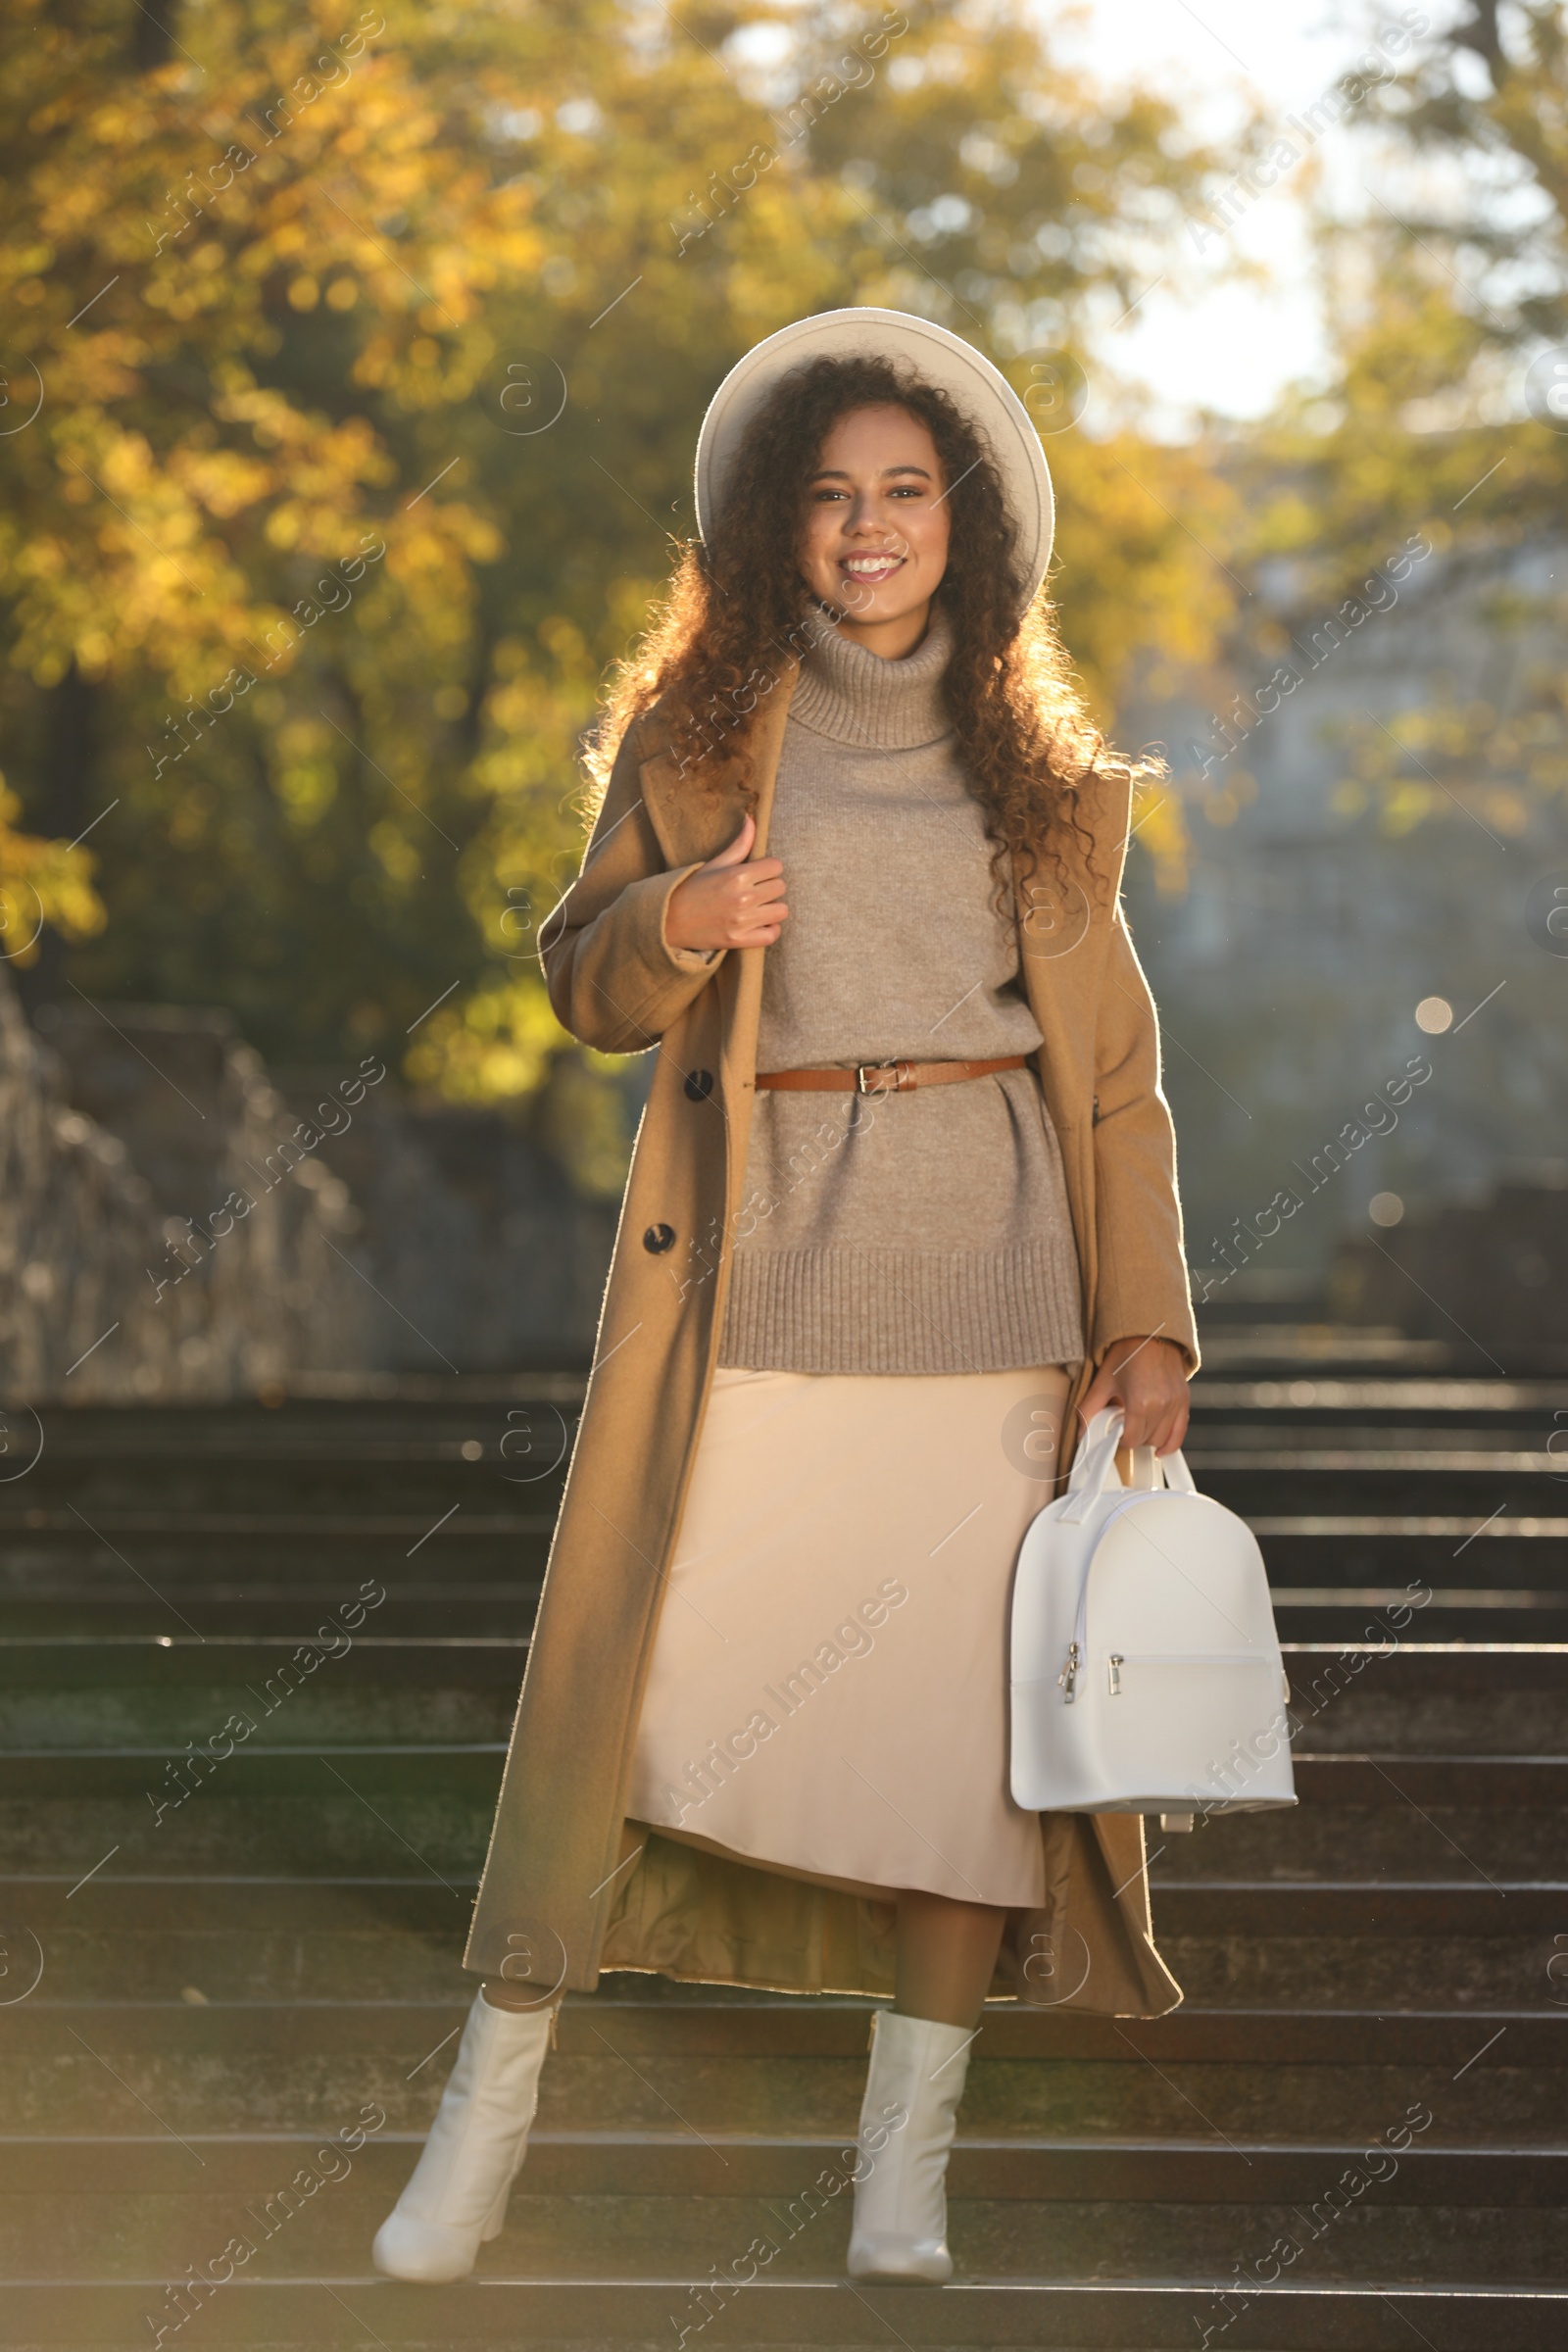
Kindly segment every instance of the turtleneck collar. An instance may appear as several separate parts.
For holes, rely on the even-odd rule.
[[[887,661],[848,638],[814,606],[808,614],[811,642],[803,660],[788,712],[791,719],[815,734],[855,746],[888,751],[910,750],[938,741],[952,731],[942,688],[952,647],[951,625],[941,607],[933,605],[926,637],[909,656]]]

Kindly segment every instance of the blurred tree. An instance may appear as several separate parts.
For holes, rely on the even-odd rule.
[[[62,939],[83,939],[104,926],[104,910],[91,883],[90,855],[74,845],[21,832],[16,825],[21,806],[17,795],[0,783],[0,958],[20,974],[39,963],[48,926]]]
[[[1061,495],[1060,586],[1066,634],[1108,719],[1129,661],[1151,647],[1179,664],[1204,659],[1230,614],[1230,582],[1207,555],[1226,504],[1200,455],[1074,426],[1097,321],[1133,301],[1169,256],[1186,197],[1217,159],[1190,145],[1172,105],[1146,91],[1109,100],[1060,63],[1051,31],[995,7],[703,5],[680,16],[628,0],[368,7],[352,19],[325,0],[62,0],[43,17],[6,0],[0,20],[0,280],[7,302],[0,585],[11,657],[0,685],[12,773],[33,837],[90,836],[108,923],[64,963],[86,993],[226,1004],[271,1058],[315,1063],[372,1048],[446,1096],[487,1101],[540,1090],[587,1184],[612,1189],[625,1144],[613,1102],[548,1014],[531,931],[580,852],[575,755],[604,668],[634,633],[690,517],[693,429],[717,377],[756,338],[797,315],[842,303],[883,302],[936,316],[998,354],[1041,417]],[[1179,859],[1175,811],[1154,809],[1140,839]],[[79,886],[51,908],[85,934],[93,912]],[[60,985],[58,950],[34,986]]]
[[[1433,549],[1448,587],[1474,587],[1486,624],[1520,649],[1503,709],[1484,698],[1462,699],[1451,678],[1434,673],[1427,702],[1384,729],[1370,722],[1347,727],[1340,808],[1349,817],[1373,808],[1386,831],[1470,816],[1500,834],[1521,834],[1544,809],[1568,804],[1568,668],[1529,653],[1531,631],[1562,635],[1568,608],[1563,582],[1499,587],[1499,576],[1519,551],[1562,540],[1568,529],[1568,34],[1557,0],[1520,0],[1500,15],[1495,0],[1478,0],[1469,17],[1421,44],[1403,72],[1371,96],[1384,169],[1366,218],[1323,221],[1321,250],[1339,359],[1334,381],[1299,391],[1239,460],[1237,471],[1254,524],[1245,560],[1283,559],[1284,608],[1257,634],[1257,650],[1282,657],[1350,605],[1413,534]]]

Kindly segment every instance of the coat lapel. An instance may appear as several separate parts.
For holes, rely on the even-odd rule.
[[[733,838],[746,807],[746,781],[756,795],[757,839],[753,856],[763,856],[780,752],[798,666],[793,662],[783,669],[770,694],[760,703],[736,750],[751,757],[750,778],[743,778],[739,757],[713,781],[683,774],[667,747],[668,725],[656,710],[644,723],[644,739],[650,747],[639,771],[645,805],[662,852],[672,868],[711,858]]]

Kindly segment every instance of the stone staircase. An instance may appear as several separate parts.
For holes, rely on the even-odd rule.
[[[1551,1442],[1568,1385],[1371,1377],[1205,1379],[1188,1455],[1201,1484],[1254,1522],[1272,1566],[1296,1704],[1298,1812],[1228,1819],[1152,1843],[1156,1931],[1188,2001],[1158,2023],[992,2010],[976,2054],[950,2180],[958,2279],[948,2289],[857,2289],[844,2280],[848,2173],[870,2004],[778,1999],[618,1977],[566,2007],[511,2220],[470,2285],[420,2291],[374,2278],[368,2248],[431,2113],[472,1987],[458,1964],[579,1388],[568,1379],[450,1383],[371,1400],[8,1415],[0,1477],[0,2311],[8,2343],[354,2347],[978,2346],[1546,2348],[1568,2343],[1561,2206],[1568,2201],[1568,1467]]]

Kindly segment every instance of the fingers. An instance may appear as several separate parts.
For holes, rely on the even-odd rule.
[[[1165,1383],[1158,1377],[1158,1366],[1148,1367],[1145,1359],[1139,1359],[1124,1368],[1119,1385],[1124,1407],[1124,1443],[1129,1446],[1147,1446],[1154,1444],[1165,1423],[1173,1398]]]
[[[725,946],[766,946],[775,943],[789,912],[783,897],[785,887],[781,860],[770,858],[749,863],[714,878],[708,884],[716,901],[715,916],[724,933]]]
[[[1125,1417],[1124,1444],[1130,1447],[1152,1446],[1157,1451],[1167,1451],[1171,1448],[1164,1443],[1172,1417],[1154,1405],[1147,1404],[1140,1409],[1128,1409]]]
[[[773,944],[790,912],[781,896],[782,884],[774,884],[766,898],[752,894],[739,894],[732,888],[724,888],[712,912],[719,944],[729,947],[763,946]]]
[[[749,817],[728,848],[687,876],[672,896],[665,928],[672,945],[701,951],[768,946],[775,943],[790,912],[784,902],[783,862],[777,858],[747,861],[742,854],[756,832]]]
[[[1171,1416],[1166,1432],[1156,1444],[1156,1451],[1162,1455],[1168,1454],[1180,1449],[1186,1437],[1189,1421],[1189,1406],[1185,1396],[1179,1401]]]
[[[745,860],[756,835],[755,820],[751,813],[747,812],[736,835],[729,845],[708,861],[705,870],[732,866]]]
[[[1155,1341],[1116,1347],[1099,1368],[1078,1409],[1085,1428],[1098,1411],[1120,1404],[1124,1419],[1123,1444],[1129,1447],[1152,1446],[1162,1455],[1177,1450],[1186,1434],[1190,1399],[1180,1351],[1170,1343]]]
[[[1177,1449],[1185,1436],[1189,1405],[1184,1382],[1178,1390],[1163,1380],[1152,1380],[1140,1385],[1136,1396],[1126,1403],[1125,1443],[1130,1446],[1152,1446],[1162,1455]]]
[[[744,946],[772,944],[780,934],[789,910],[783,905],[768,909],[764,919],[735,924],[732,944]]]
[[[731,875],[713,880],[710,885],[719,903],[729,909],[738,911],[776,902],[782,898],[785,886],[781,874],[761,880],[754,885],[751,878],[752,868],[746,867]]]

